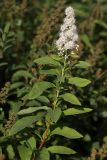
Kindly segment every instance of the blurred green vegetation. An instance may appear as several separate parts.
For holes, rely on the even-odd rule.
[[[65,157],[67,156],[57,156],[52,158],[52,160],[71,160],[98,160],[107,159],[107,91],[107,0],[1,0],[0,3],[0,127],[1,129],[0,136],[2,136],[2,122],[5,126],[9,118],[10,107],[15,104],[8,103],[13,100],[17,102],[17,98],[15,95],[11,95],[10,88],[13,78],[13,74],[17,71],[24,70],[29,71],[38,77],[38,68],[36,68],[32,65],[32,61],[36,58],[40,57],[44,55],[49,55],[54,54],[55,51],[53,47],[54,41],[58,35],[58,32],[64,16],[64,10],[68,5],[72,6],[75,10],[77,24],[79,37],[79,45],[78,60],[83,61],[84,60],[88,61],[91,65],[90,70],[79,69],[74,69],[72,75],[77,76],[86,77],[92,81],[91,85],[90,85],[83,90],[79,89],[76,93],[80,98],[83,105],[93,109],[93,111],[84,115],[76,117],[68,118],[62,123],[67,123],[77,129],[83,134],[84,138],[80,140],[72,141],[72,142],[68,140],[66,143],[77,151],[76,155]],[[24,95],[25,90],[19,89],[18,96]],[[39,75],[38,81],[42,79],[45,79],[45,75]],[[3,148],[3,154],[7,154],[5,148]],[[74,59],[71,63],[75,63],[78,59]],[[27,84],[27,78],[22,82]],[[22,85],[20,82],[16,88]],[[106,147],[101,147],[106,144]],[[4,118],[2,121],[2,115]],[[11,122],[14,123],[14,120]]]

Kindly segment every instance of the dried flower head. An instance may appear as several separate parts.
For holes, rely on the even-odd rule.
[[[6,82],[4,87],[1,89],[0,94],[0,102],[1,104],[5,104],[6,102],[7,96],[8,98],[8,94],[10,87],[10,82]]]
[[[73,51],[73,50],[78,48],[77,41],[78,41],[78,37],[77,28],[75,24],[75,22],[74,9],[71,7],[67,7],[65,11],[66,18],[65,16],[64,21],[60,28],[59,38],[60,39],[56,40],[56,46],[59,51],[59,55],[63,55],[63,51],[64,52],[68,50]]]
[[[4,125],[5,130],[9,129],[13,126],[16,121],[17,117],[17,114],[14,112],[12,112],[9,116],[8,122],[7,120],[5,125],[5,127]]]

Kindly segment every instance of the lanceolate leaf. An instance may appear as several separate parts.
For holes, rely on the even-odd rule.
[[[76,77],[71,77],[70,79],[69,77],[68,83],[72,84],[78,87],[84,87],[91,83],[91,81],[87,79]]]
[[[68,109],[63,111],[64,115],[66,116],[73,115],[86,113],[92,111],[92,109],[90,108],[86,108],[78,109],[74,108],[70,108]]]
[[[52,58],[55,60],[60,61],[62,59],[64,59],[60,56],[55,54],[52,54],[51,57]]]
[[[11,24],[9,21],[4,28],[4,32],[7,33],[8,33],[10,28]]]
[[[16,72],[15,72],[12,78],[13,82],[14,80],[18,80],[18,79],[23,77],[23,78],[27,79],[25,78],[32,78],[33,77],[32,74],[25,70],[20,70]]]
[[[54,109],[53,112],[53,121],[56,123],[59,119],[61,115],[62,112],[60,108],[59,109],[58,107]]]
[[[39,58],[33,61],[36,63],[42,65],[48,65],[57,66],[61,66],[59,62],[48,56],[43,57]]]
[[[8,145],[7,148],[8,155],[9,159],[14,159],[15,154],[13,149],[12,145]]]
[[[21,160],[30,160],[31,158],[32,153],[31,149],[26,147],[27,146],[21,145],[17,147],[19,148],[18,149]]]
[[[37,121],[41,120],[41,119],[43,115],[41,114],[42,115],[32,116],[28,116],[20,119],[16,121],[16,122],[12,127],[9,132],[9,136],[13,135],[26,128],[26,127],[30,127],[31,125],[32,124]]]
[[[34,99],[38,97],[46,90],[50,88],[55,87],[54,84],[50,83],[51,82],[42,81],[40,82],[36,82],[31,90],[29,94],[29,99],[31,99],[29,100]]]
[[[107,30],[107,23],[103,22],[105,21],[99,20],[98,19],[94,21],[96,22],[94,23],[98,24],[103,27],[103,28]]]
[[[75,67],[80,68],[86,69],[90,67],[91,66],[88,62],[84,61],[79,61],[79,63],[75,65]]]
[[[51,132],[51,135],[55,135],[55,134],[63,136],[67,138],[74,139],[75,139],[83,137],[81,134],[74,129],[73,129],[65,126],[61,128],[59,127],[57,128]]]
[[[17,89],[22,86],[24,86],[24,83],[22,82],[16,82],[12,84],[11,83],[10,90],[12,90]]]
[[[86,46],[91,48],[92,46],[92,45],[89,38],[87,34],[83,34],[81,37],[81,39],[85,44]]]
[[[48,147],[48,151],[52,153],[63,154],[69,154],[67,155],[71,154],[73,154],[77,153],[73,150],[67,147],[61,146],[50,146],[52,147]]]
[[[17,113],[20,109],[23,104],[22,101],[8,101],[8,103],[10,106],[11,107],[11,111]]]
[[[37,160],[50,160],[50,155],[48,150],[46,149],[48,148],[44,148],[40,151],[39,156]]]
[[[46,106],[42,106],[44,107],[31,107],[21,110],[17,113],[19,115],[28,114],[41,110],[48,110],[48,107]]]
[[[36,140],[33,136],[28,139],[27,140],[28,144],[31,146],[32,150],[36,148]]]
[[[55,110],[49,109],[47,114],[46,117],[47,122],[48,121],[52,120],[51,121],[56,123],[59,119],[61,115],[62,112],[60,108],[56,107],[58,108],[53,109]]]
[[[49,103],[50,102],[48,98],[44,96],[40,96],[36,98],[38,99],[37,100],[44,103]]]
[[[51,69],[47,70],[40,70],[40,74],[52,75],[56,75],[60,74],[59,70],[57,69]]]
[[[0,67],[7,65],[9,64],[5,62],[1,62],[3,63],[0,63]]]
[[[69,93],[66,93],[60,96],[66,101],[72,104],[77,105],[81,105],[81,104],[78,98],[73,94]]]

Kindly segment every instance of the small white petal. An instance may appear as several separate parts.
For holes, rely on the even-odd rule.
[[[75,47],[75,43],[74,43],[71,41],[67,42],[64,46],[64,49],[67,50],[73,50]]]
[[[75,21],[74,17],[68,17],[70,18],[66,17],[64,20],[64,22],[66,25],[67,26],[71,27],[74,23],[75,25]]]
[[[71,38],[72,37],[74,33],[73,33],[72,29],[68,29],[70,30],[65,31],[65,36],[69,38]]]
[[[72,7],[67,7],[65,11],[66,16],[74,15],[74,11]]]
[[[60,29],[62,32],[66,30],[67,29],[67,25],[65,24],[61,25],[61,28]]]
[[[78,35],[76,33],[73,38],[73,41],[76,42],[78,41]]]

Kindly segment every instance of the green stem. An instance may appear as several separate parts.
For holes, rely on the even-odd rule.
[[[61,88],[62,81],[64,76],[66,67],[67,59],[66,55],[65,54],[64,61],[64,65],[61,72],[61,77],[59,82],[57,91],[56,92],[56,98],[54,102],[54,110],[57,106],[57,104],[60,92]]]
[[[53,104],[54,106],[54,110],[56,108],[58,100],[60,93],[62,81],[65,73],[66,65],[67,59],[65,54],[64,63],[64,65],[62,69],[61,76],[58,86],[58,88],[56,92],[56,98]],[[51,125],[51,123],[50,121],[43,135],[39,148],[38,147],[39,150],[42,149],[42,148],[44,145],[47,139],[49,134],[49,130]]]

